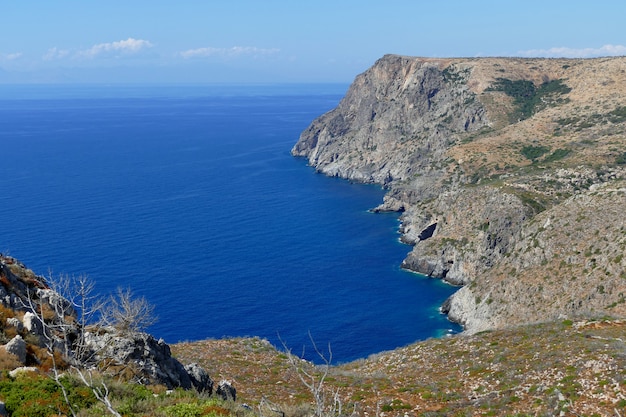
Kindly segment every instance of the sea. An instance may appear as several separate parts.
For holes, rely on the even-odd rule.
[[[0,251],[18,259],[37,274],[53,279],[63,276],[86,276],[96,284],[96,293],[105,297],[124,287],[153,305],[159,321],[147,330],[168,343],[228,337],[263,337],[281,349],[287,348],[316,362],[311,340],[339,364],[429,338],[446,336],[461,330],[438,311],[441,303],[457,289],[443,282],[403,270],[399,265],[411,248],[399,241],[397,214],[369,212],[383,201],[384,190],[375,185],[365,185],[317,174],[304,159],[291,157],[290,150],[313,119],[335,107],[349,87],[343,84],[287,85],[0,85]]]

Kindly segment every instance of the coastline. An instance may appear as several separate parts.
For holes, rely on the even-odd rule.
[[[626,175],[625,155],[614,145],[624,143],[621,133],[626,123],[626,77],[622,71],[625,57],[586,59],[443,58],[439,59],[386,55],[356,77],[338,106],[312,121],[292,149],[292,155],[305,158],[316,172],[357,182],[379,184],[387,190],[382,204],[376,210],[402,212],[401,240],[414,246],[401,265],[405,268],[461,287],[442,306],[450,319],[462,325],[467,333],[566,317],[626,317],[626,263],[622,254],[625,242],[618,213],[625,202],[621,191]],[[598,230],[605,226],[603,240],[590,241],[582,230]],[[612,82],[603,84],[588,74],[600,70]],[[524,85],[531,93],[520,98],[517,87]],[[562,285],[573,277],[585,277],[572,285]]]

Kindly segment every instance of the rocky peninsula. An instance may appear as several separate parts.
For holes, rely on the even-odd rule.
[[[564,318],[619,317],[626,316],[626,260],[622,259],[626,244],[626,231],[623,212],[626,201],[626,58],[568,59],[473,58],[467,59],[436,59],[386,55],[357,77],[337,107],[313,121],[292,149],[292,155],[307,158],[310,165],[322,173],[364,183],[376,183],[388,189],[384,201],[375,211],[400,211],[402,240],[414,247],[402,264],[405,268],[462,286],[442,307],[451,319],[462,324],[468,333]]]

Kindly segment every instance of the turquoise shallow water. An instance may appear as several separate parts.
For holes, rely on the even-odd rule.
[[[301,160],[288,154],[299,135],[315,117],[337,105],[347,86],[329,85],[293,86],[200,86],[100,87],[0,86],[0,140],[3,150],[0,208],[4,231],[0,251],[16,257],[39,274],[89,274],[103,295],[127,285],[156,306],[160,319],[149,331],[169,342],[228,336],[261,336],[278,345],[279,337],[296,350],[307,343],[309,333],[323,346],[330,342],[335,362],[344,362],[459,329],[438,312],[439,305],[455,290],[449,285],[401,270],[399,264],[411,248],[398,242],[396,214],[371,214],[367,211],[382,201],[383,189],[318,175]]]

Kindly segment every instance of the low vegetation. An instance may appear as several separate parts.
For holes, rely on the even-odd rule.
[[[546,146],[537,146],[529,145],[522,148],[521,153],[528,159],[535,161],[542,156],[548,152],[549,152],[550,148]]]
[[[24,372],[12,377],[5,373],[0,380],[0,397],[4,402],[9,415],[13,417],[44,417],[60,415],[69,415],[73,412],[82,417],[99,417],[109,413],[105,406],[97,400],[93,393],[75,374],[69,373],[61,378],[61,382],[66,392],[50,377],[38,372]],[[219,417],[241,415],[243,408],[238,407],[233,403],[202,395],[194,391],[177,390],[169,391],[163,386],[155,385],[143,385],[121,381],[107,376],[99,381],[107,385],[112,407],[123,416],[188,417],[202,416]]]
[[[552,80],[546,81],[537,87],[531,80],[512,80],[504,78],[498,78],[496,81],[487,91],[501,91],[513,98],[516,109],[509,117],[510,121],[514,122],[530,118],[536,112],[550,106],[564,103],[566,100],[563,96],[571,91],[571,88],[566,85],[562,80]]]
[[[523,416],[576,415],[585,416],[626,415],[626,343],[623,338],[626,322],[607,319],[595,321],[576,321],[568,320],[524,326],[469,336],[459,335],[416,343],[396,350],[373,355],[366,359],[331,367],[325,381],[329,392],[339,392],[345,414],[400,416]],[[287,356],[260,339],[231,339],[183,343],[172,347],[181,360],[196,360],[208,368],[219,369],[232,375],[238,386],[241,400],[255,406],[265,399],[277,405],[288,416],[297,416],[313,409],[314,402],[311,393],[300,382],[290,366]],[[312,373],[317,369],[312,365],[307,364]]]

